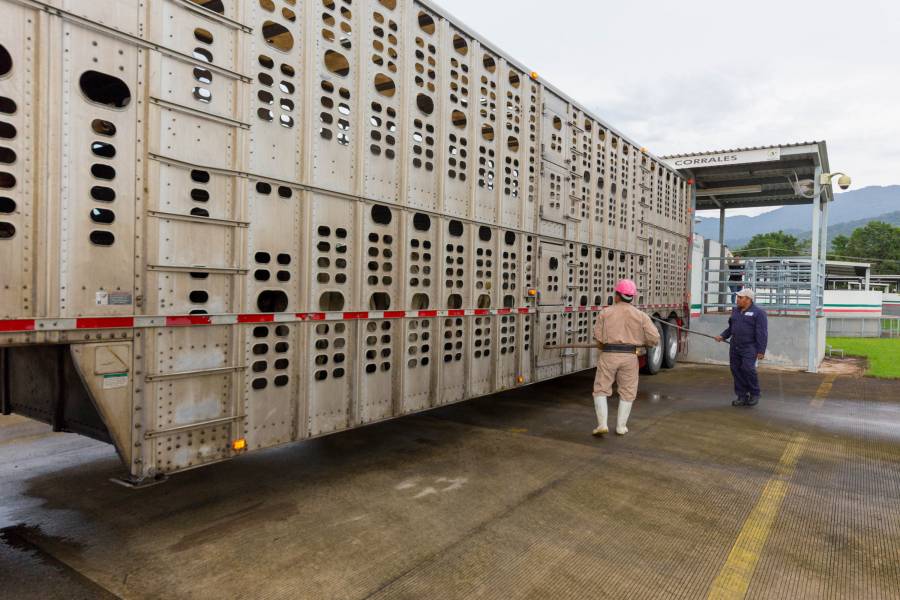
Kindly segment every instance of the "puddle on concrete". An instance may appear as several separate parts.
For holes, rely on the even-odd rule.
[[[43,542],[63,544],[80,548],[70,540],[46,535],[38,527],[21,524],[0,529],[0,578],[4,582],[2,590],[4,597],[19,598],[37,597],[41,598],[74,600],[87,599],[114,599],[119,598],[79,573],[41,548]]]

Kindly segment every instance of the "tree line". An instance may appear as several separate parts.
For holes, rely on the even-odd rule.
[[[873,273],[886,274],[900,274],[900,227],[881,221],[872,221],[864,226],[856,228],[851,235],[838,235],[831,240],[830,249],[827,256],[828,260],[839,260],[855,262],[871,262]],[[754,235],[744,247],[732,251],[738,256],[749,257],[809,255],[811,251],[810,241],[781,231]]]

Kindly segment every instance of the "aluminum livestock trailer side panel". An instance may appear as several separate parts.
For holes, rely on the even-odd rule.
[[[692,221],[689,184],[659,160],[432,5],[406,0],[47,0],[0,0],[0,399],[4,413],[17,412],[115,444],[134,482],[223,460],[244,452],[318,436],[590,368],[597,358],[590,350],[545,350],[545,345],[588,342],[594,313],[611,301],[613,284],[623,276],[637,280],[641,308],[665,318],[686,318],[686,265]]]

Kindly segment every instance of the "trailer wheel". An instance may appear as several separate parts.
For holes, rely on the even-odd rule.
[[[678,330],[672,325],[676,325],[675,319],[669,319],[668,322],[670,324],[664,327],[665,337],[661,342],[663,347],[662,366],[665,368],[673,368],[677,362],[678,342]]]
[[[643,374],[654,375],[659,372],[662,366],[663,358],[663,345],[665,342],[665,337],[664,332],[661,326],[658,322],[654,321],[654,325],[657,329],[660,336],[660,344],[654,347],[648,349],[645,364],[641,370]]]

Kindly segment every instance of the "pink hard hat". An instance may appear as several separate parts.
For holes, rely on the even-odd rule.
[[[629,279],[623,279],[618,281],[614,288],[615,292],[616,292],[623,296],[627,296],[631,297],[635,295],[637,290],[635,282]]]

